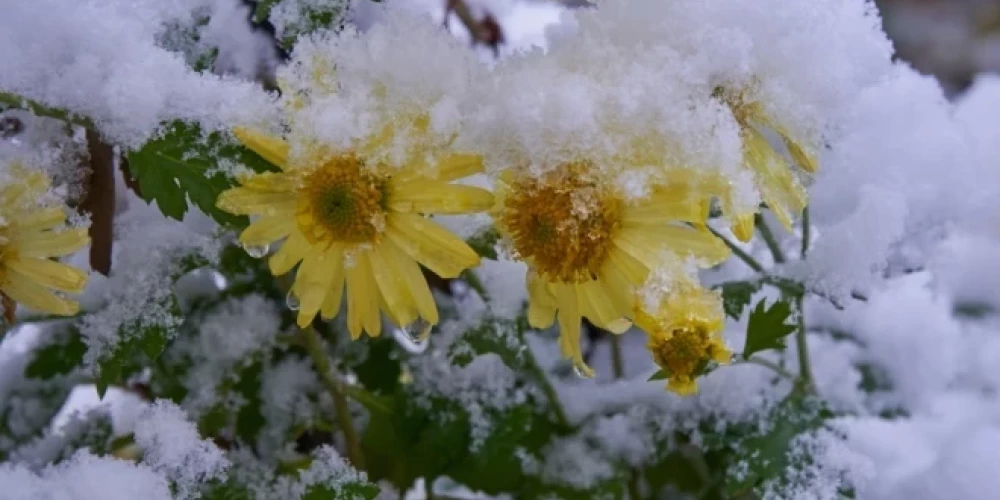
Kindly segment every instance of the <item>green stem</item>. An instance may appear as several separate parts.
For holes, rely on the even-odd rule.
[[[741,260],[749,267],[756,272],[760,273],[764,272],[764,267],[755,259],[736,244],[727,238],[722,234],[709,226],[708,229],[712,234],[718,238]]]
[[[613,374],[616,379],[620,379],[624,377],[624,366],[622,352],[620,344],[620,336],[612,333],[610,333],[611,339],[611,346],[612,366]]]
[[[756,357],[752,357],[743,361],[746,363],[753,364],[767,368],[773,371],[777,374],[791,381],[796,381],[798,377],[783,367],[775,363],[765,359]]]
[[[364,470],[364,463],[359,440],[349,410],[346,394],[342,384],[335,377],[323,341],[313,326],[301,329],[304,344],[310,355],[321,381],[333,400],[335,415],[339,426],[344,435],[347,448],[347,457],[354,467],[360,470]]]
[[[52,108],[35,101],[21,97],[15,94],[0,91],[0,104],[30,111],[37,116],[57,119],[93,130],[97,130],[94,124],[89,118],[56,108]]]
[[[755,215],[755,224],[762,237],[772,254],[775,263],[780,264],[786,262],[785,257],[773,233],[760,213]]]
[[[809,392],[815,392],[808,349],[807,338],[807,334],[804,311],[804,295],[799,295],[795,297],[795,304],[798,311],[797,317],[796,344],[799,367],[799,383]]]
[[[810,213],[808,206],[803,211],[801,225],[802,223],[802,234],[800,254],[801,259],[805,259],[807,253],[809,248],[811,235]]]
[[[525,346],[524,352],[526,357],[527,367],[535,377],[540,385],[554,412],[559,424],[567,428],[571,427],[568,419],[556,392],[544,370],[538,363],[529,345],[525,336],[524,328],[519,326],[517,329],[520,342]]]

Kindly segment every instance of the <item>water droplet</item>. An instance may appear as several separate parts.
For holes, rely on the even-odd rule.
[[[579,377],[585,379],[590,379],[594,377],[594,373],[592,369],[584,365],[573,364],[573,369],[574,373]]]
[[[299,298],[295,295],[293,291],[290,290],[286,295],[286,306],[291,310],[296,311],[300,309],[301,305]]]
[[[242,245],[247,254],[254,258],[260,258],[264,257],[268,253],[270,249],[269,245]]]
[[[407,351],[413,354],[420,354],[427,350],[429,343],[429,336],[433,325],[420,317],[414,322],[395,329],[393,333],[397,343]]]

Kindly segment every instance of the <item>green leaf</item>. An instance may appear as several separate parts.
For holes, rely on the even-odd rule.
[[[665,380],[665,379],[669,378],[669,374],[664,370],[660,369],[648,378],[647,381]]]
[[[143,366],[157,359],[166,347],[169,339],[173,337],[175,332],[165,323],[159,324],[145,325],[136,320],[120,327],[119,336],[124,339],[99,358],[96,364],[95,385],[99,396],[102,400],[109,386],[120,383],[128,376],[141,370]],[[175,298],[172,294],[168,299],[168,309],[175,318],[180,318],[180,311]]]
[[[760,290],[761,286],[760,282],[740,281],[724,283],[721,288],[725,313],[732,318],[736,320],[740,319],[746,306],[750,304],[753,294]]]
[[[470,237],[465,242],[481,256],[488,259],[495,260],[499,259],[496,250],[496,245],[499,240],[500,236],[495,227],[491,226]]]
[[[812,397],[805,397],[796,392],[787,398],[770,412],[765,419],[765,425],[748,427],[749,432],[742,433],[732,445],[736,451],[735,462],[728,470],[726,490],[734,495],[748,492],[768,481],[781,480],[796,466],[801,467],[803,463],[791,463],[792,442],[798,436],[807,432],[821,428],[825,421],[834,416],[819,400]]]
[[[392,394],[399,385],[399,380],[402,369],[398,353],[395,347],[396,343],[390,337],[372,339],[368,341],[368,352],[363,362],[354,365],[352,369],[357,376],[359,381],[368,391],[378,394]]]
[[[476,356],[491,353],[498,355],[507,367],[517,371],[524,367],[523,346],[520,341],[517,331],[518,326],[515,322],[487,316],[479,326],[466,331],[450,345],[448,354],[452,363],[460,367],[464,367],[471,363]]]
[[[59,375],[66,375],[76,368],[82,365],[87,346],[75,328],[71,328],[66,333],[64,341],[50,344],[37,350],[32,353],[33,359],[25,368],[24,375],[29,378],[47,380]]]
[[[212,171],[223,160],[240,163],[257,172],[276,169],[250,150],[237,144],[224,141],[220,133],[203,134],[199,125],[176,121],[165,126],[163,135],[150,141],[139,149],[128,153],[129,169],[132,175],[138,182],[143,198],[149,202],[155,201],[163,214],[180,221],[187,211],[189,201],[221,224],[239,227],[247,225],[247,217],[231,215],[217,208],[216,201],[219,194],[234,185],[233,179],[221,171]]]
[[[785,323],[791,315],[791,306],[787,301],[781,300],[777,301],[770,308],[765,308],[766,299],[761,299],[751,313],[748,322],[746,343],[742,357],[747,358],[760,351],[771,349],[785,349],[784,338],[796,330],[796,325]]]
[[[275,4],[276,4],[281,0],[257,0],[253,15],[253,23],[259,23],[268,20],[271,11]]]
[[[352,500],[361,499],[370,500],[379,495],[380,489],[371,483],[352,482],[338,485],[335,489],[325,485],[314,485],[310,486],[300,500]]]

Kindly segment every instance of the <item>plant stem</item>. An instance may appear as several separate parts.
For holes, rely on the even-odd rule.
[[[809,356],[807,340],[807,335],[804,312],[804,295],[797,295],[795,298],[795,304],[798,311],[797,317],[796,344],[799,367],[799,383],[809,392],[814,392],[814,387]]]
[[[517,331],[522,345],[525,346],[524,352],[528,368],[537,380],[556,416],[558,423],[567,428],[571,427],[557,394],[546,373],[538,363],[527,341],[523,327],[518,326]]]
[[[708,226],[708,230],[715,236],[721,240],[733,253],[735,255],[754,271],[760,273],[764,272],[764,267],[755,259],[736,244],[715,229]]]
[[[808,206],[803,211],[801,225],[802,223],[802,234],[800,254],[801,259],[805,259],[807,253],[809,248],[811,235],[810,213]]]
[[[620,336],[613,333],[610,334],[611,342],[612,369],[615,378],[620,379],[624,377],[624,367],[621,347],[620,344]]]
[[[774,235],[767,224],[762,215],[759,213],[755,215],[755,224],[762,237],[772,254],[775,263],[780,264],[786,262],[785,257]]]
[[[797,319],[796,343],[799,367],[800,384],[809,392],[814,392],[815,390],[808,350],[807,335],[804,306],[805,298],[805,293],[796,295],[795,301],[798,312]],[[800,253],[800,259],[805,259],[809,248],[810,232],[810,220],[808,206],[803,210],[802,227],[802,237]]]
[[[347,448],[347,457],[354,467],[360,470],[364,470],[364,463],[359,440],[350,414],[345,390],[340,382],[335,377],[323,341],[313,326],[301,329],[305,346],[309,353],[321,381],[333,400],[336,420],[343,433]]]
[[[37,116],[57,119],[93,130],[97,130],[93,122],[88,118],[78,115],[56,108],[51,108],[35,101],[21,97],[15,94],[0,92],[0,104],[15,108],[28,110]]]
[[[765,359],[756,357],[752,357],[744,361],[744,362],[768,368],[783,377],[794,382],[798,377],[781,366],[775,363]]]

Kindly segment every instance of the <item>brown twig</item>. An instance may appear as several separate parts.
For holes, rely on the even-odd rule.
[[[113,240],[113,223],[115,203],[114,154],[114,147],[103,142],[98,134],[90,129],[86,129],[90,173],[86,185],[86,190],[80,207],[81,211],[89,213],[91,218],[89,233],[91,239],[90,264],[92,269],[105,275],[110,272]]]
[[[499,46],[506,42],[502,28],[492,14],[487,13],[481,20],[477,20],[464,0],[446,0],[444,21],[446,25],[453,12],[469,33],[473,45],[482,44],[492,49],[495,56],[499,56]]]

